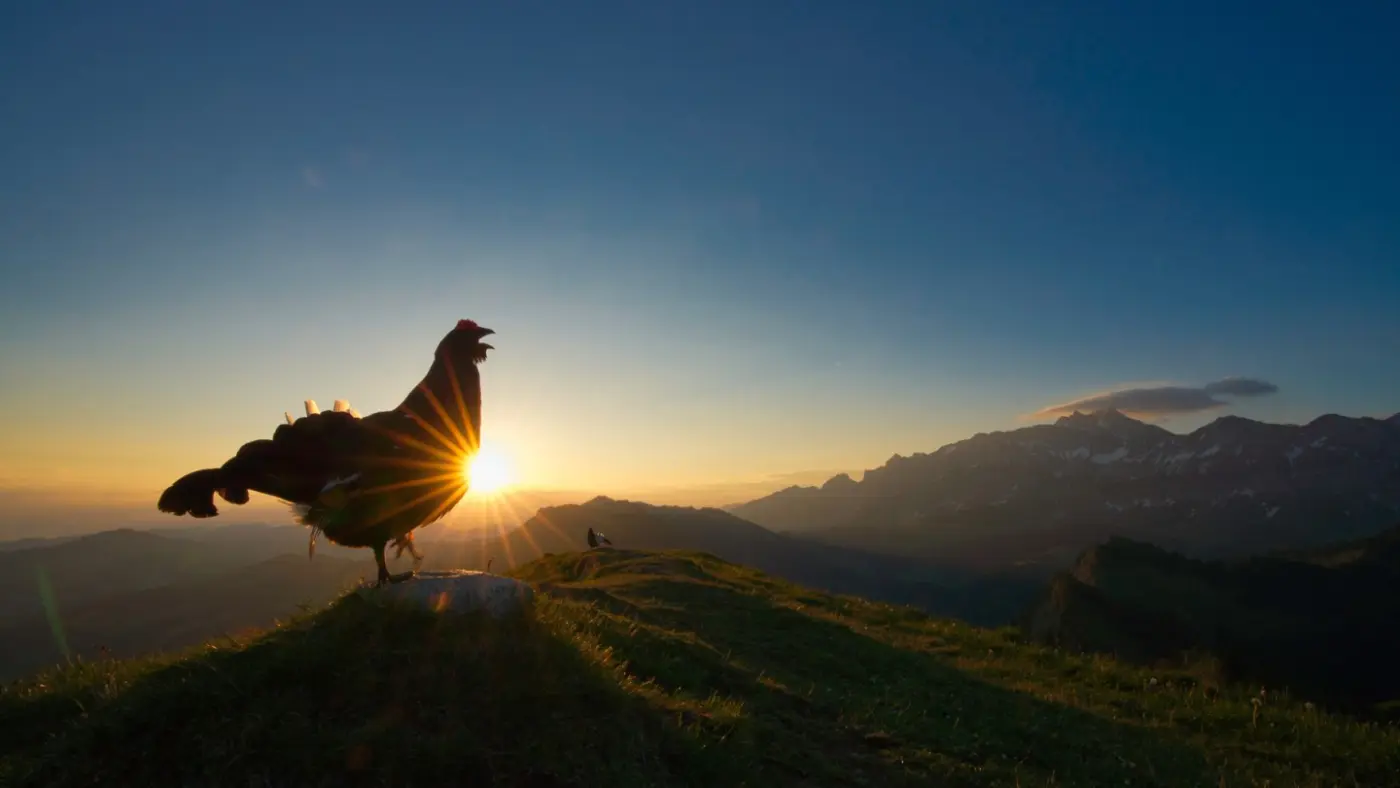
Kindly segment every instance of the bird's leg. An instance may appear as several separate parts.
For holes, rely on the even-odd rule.
[[[423,560],[423,556],[414,543],[412,531],[394,539],[393,544],[396,548],[395,558],[399,558],[405,550],[409,551],[413,558],[413,569],[408,572],[390,577],[390,582],[399,582],[415,576]]]
[[[413,572],[416,573],[423,563],[424,557],[422,553],[417,549],[414,541],[412,531],[404,536],[407,543],[407,548],[413,559]]]
[[[378,569],[378,574],[376,587],[381,587],[391,582],[391,576],[387,568],[384,551],[385,546],[381,543],[373,546],[374,553]]]
[[[381,587],[388,584],[401,582],[412,578],[417,574],[413,571],[397,574],[389,574],[384,554],[385,546],[381,544],[374,546],[375,556],[378,568],[378,575],[376,587]]]

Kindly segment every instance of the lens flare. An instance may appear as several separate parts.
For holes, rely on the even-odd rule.
[[[513,481],[513,473],[507,458],[491,446],[483,446],[479,452],[467,462],[464,468],[464,474],[470,483],[469,494],[478,496],[495,494],[510,486]]]

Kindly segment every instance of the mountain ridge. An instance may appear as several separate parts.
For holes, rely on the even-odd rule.
[[[927,453],[893,457],[882,466],[866,470],[859,481],[833,487],[791,487],[757,500],[727,507],[727,511],[780,532],[802,533],[845,546],[878,541],[883,551],[1001,565],[1038,562],[1051,568],[1066,565],[1086,546],[1119,532],[1203,557],[1246,554],[1364,536],[1388,525],[1400,512],[1400,421],[1326,414],[1302,425],[1271,424],[1229,415],[1181,435],[1112,411],[1068,414],[1055,422],[972,436]]]

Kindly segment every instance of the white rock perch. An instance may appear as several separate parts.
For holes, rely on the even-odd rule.
[[[366,588],[360,592],[384,599],[413,603],[434,611],[468,612],[481,610],[496,618],[503,618],[522,615],[534,606],[534,590],[529,584],[515,579],[478,571],[454,570],[435,572],[421,572],[413,578],[379,588]]]

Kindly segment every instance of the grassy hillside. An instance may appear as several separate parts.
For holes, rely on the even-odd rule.
[[[1102,658],[1072,656],[1021,642],[1013,630],[984,630],[930,618],[914,610],[813,592],[704,554],[598,551],[547,556],[512,572],[540,588],[536,614],[528,621],[509,623],[382,606],[372,594],[351,595],[254,639],[213,644],[177,657],[81,664],[0,690],[0,784],[58,786],[87,784],[208,785],[483,784],[549,786],[732,785],[1309,786],[1400,785],[1400,731],[1328,716],[1258,688],[1218,689],[1186,672],[1145,672]]]
[[[1400,700],[1400,633],[1395,626],[1400,617],[1400,527],[1374,537],[1317,550],[1228,562],[1197,561],[1145,544],[1119,538],[1085,552],[1073,571],[1057,578],[1023,619],[1024,628],[1035,639],[1070,648],[1102,652],[1137,661],[1176,659],[1183,652],[1208,653],[1219,659],[1228,676],[1291,688],[1297,695],[1353,713],[1383,718],[1400,718],[1395,701]]]

